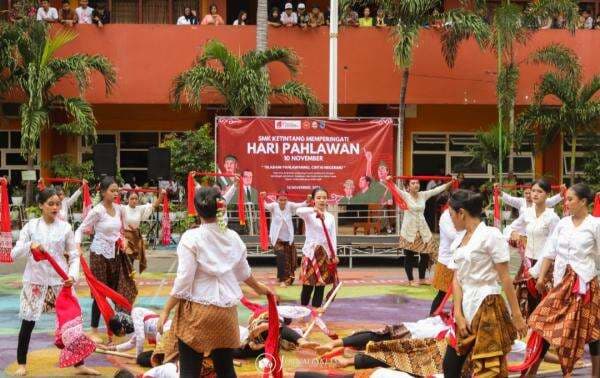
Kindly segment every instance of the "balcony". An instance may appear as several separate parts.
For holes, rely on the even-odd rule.
[[[77,25],[75,29],[80,37],[60,51],[64,54],[80,52],[105,54],[114,63],[118,72],[118,84],[111,96],[105,97],[100,80],[96,77],[87,97],[94,104],[167,104],[170,85],[173,77],[190,66],[206,41],[216,39],[225,43],[232,51],[243,53],[255,47],[255,26],[192,26],[125,24],[110,24],[101,29],[91,25]],[[423,29],[415,52],[414,65],[411,72],[408,94],[408,104],[495,104],[496,59],[491,53],[481,51],[474,41],[469,41],[462,46],[454,69],[447,68],[442,57],[437,31]],[[363,29],[341,27],[339,35],[338,97],[341,104],[397,104],[402,74],[393,62],[392,49],[393,39],[388,30],[375,28]],[[534,85],[544,68],[528,64],[526,59],[533,50],[552,42],[562,43],[574,49],[581,59],[587,76],[596,71],[600,53],[600,30],[580,30],[574,36],[563,30],[545,30],[535,33],[527,45],[518,47],[515,60],[522,62],[517,104],[525,104],[530,101]],[[293,48],[301,58],[302,68],[298,79],[312,87],[322,102],[327,103],[328,67],[328,27],[305,30],[269,28],[269,45]],[[288,75],[283,68],[273,65],[271,72],[273,82],[280,82]],[[205,103],[218,103],[222,101],[217,94],[208,92],[205,97]],[[65,83],[61,90],[74,91],[74,85]]]

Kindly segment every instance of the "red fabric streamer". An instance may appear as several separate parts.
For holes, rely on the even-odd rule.
[[[334,278],[334,282],[332,287],[326,295],[326,299],[328,300],[339,283],[339,278],[337,270],[337,263],[330,262],[327,267],[329,272]],[[320,216],[317,215],[321,222],[324,234],[326,238],[329,250],[332,256],[329,255],[330,261],[336,257],[336,251],[333,245],[331,238],[324,221],[324,215]]]
[[[107,298],[111,299],[115,304],[129,312],[132,310],[132,306],[127,299],[97,279],[91,271],[84,257],[80,255],[80,263],[92,295],[96,302],[106,324],[108,324],[110,320],[114,315],[114,311],[113,309],[107,300]],[[113,334],[107,326],[107,331],[109,335]]]
[[[57,317],[57,327],[55,333],[55,345],[61,350],[59,360],[59,366],[62,368],[72,366],[82,361],[94,352],[96,346],[94,342],[86,336],[83,330],[80,305],[76,297],[74,296],[72,287],[63,286],[55,301],[55,309]],[[57,273],[64,280],[68,280],[69,278],[62,268],[57,263],[52,256],[38,248],[31,250],[34,260],[37,261],[47,260]]]
[[[243,185],[239,184],[238,185],[238,205],[239,221],[240,225],[245,225],[246,223],[245,202],[245,196],[243,188]]]
[[[500,191],[497,187],[493,191],[493,209],[494,227],[500,228],[501,226],[501,220]]]
[[[269,241],[266,215],[265,202],[265,194],[260,192],[259,199],[259,236],[260,246],[263,251],[268,251]]]
[[[187,185],[187,199],[188,215],[192,216],[196,216],[197,214],[194,204],[194,200],[195,192],[196,181],[194,179],[194,174],[190,172],[189,174],[188,172]]]
[[[252,312],[254,316],[257,316],[267,311],[268,311],[268,307],[251,301],[245,297],[241,297],[240,301],[246,308]]]
[[[389,191],[391,194],[397,206],[402,210],[408,210],[408,206],[402,197],[398,190],[396,186],[392,181],[391,179],[387,180],[386,181],[386,186]]]
[[[593,208],[592,215],[596,217],[600,217],[600,193],[597,193],[595,197],[594,206]]]
[[[524,372],[536,363],[539,359],[541,355],[542,345],[543,340],[540,334],[536,332],[532,332],[528,340],[526,350],[525,357],[523,362],[517,365],[508,365],[508,372]]]
[[[83,183],[82,188],[82,219],[85,219],[88,213],[91,209],[93,205],[88,183],[86,182],[87,183]]]
[[[162,245],[169,245],[171,240],[171,229],[170,212],[168,195],[165,193],[163,196],[162,223],[161,221],[162,239]]]
[[[392,176],[393,179],[402,180],[411,180],[428,181],[432,180],[437,181],[452,181],[453,179],[452,177],[448,176]]]
[[[272,375],[275,378],[283,378],[283,368],[280,356],[279,355],[279,345],[280,341],[279,334],[279,317],[275,297],[271,294],[267,294],[268,304],[269,319],[268,324],[268,335],[265,344],[265,358],[269,358],[271,361],[271,367],[266,367],[263,371],[263,378],[267,378]]]
[[[10,215],[10,207],[8,195],[8,183],[6,179],[0,177],[0,263],[12,263],[13,261],[11,256],[12,244],[11,220]]]

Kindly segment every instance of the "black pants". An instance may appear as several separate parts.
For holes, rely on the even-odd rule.
[[[591,357],[592,356],[600,356],[600,340],[596,340],[589,343],[589,348]],[[544,338],[542,348],[540,359],[543,359],[547,352],[550,346],[550,345]]]
[[[347,347],[351,347],[355,349],[361,350],[365,349],[367,343],[371,341],[376,342],[385,341],[390,339],[389,335],[368,331],[361,331],[353,334],[342,339],[343,346]]]
[[[233,349],[233,358],[240,359],[255,358],[264,353],[264,347],[256,350],[252,349],[248,344],[243,348],[239,348]],[[298,340],[302,338],[302,336],[292,329],[284,325],[280,327],[280,338],[287,341],[291,342],[297,345],[298,344]]]
[[[405,257],[404,260],[405,271],[409,281],[413,281],[413,268],[417,263],[416,259],[419,259],[418,264],[419,279],[425,279],[426,271],[429,264],[429,260],[430,256],[427,254],[422,254],[407,250],[404,250]]]
[[[357,353],[354,357],[354,369],[370,369],[379,367],[383,367],[385,368],[390,366],[383,362],[363,353]]]
[[[432,303],[430,311],[430,316],[432,316],[434,312],[435,312],[441,303],[446,294],[446,292],[442,291],[438,291],[438,292]]]
[[[18,338],[17,355],[17,361],[19,365],[25,365],[27,361],[27,355],[31,337],[35,325],[35,321],[22,320],[21,326]],[[83,365],[83,360],[74,365],[75,367]]]
[[[204,357],[202,353],[197,352],[189,346],[180,340],[178,340],[180,375],[181,378],[195,378],[199,377],[202,371],[202,362]],[[222,378],[235,378],[236,376],[233,363],[233,356],[232,349],[222,348],[224,349],[214,349],[211,354],[211,357],[217,377]]]
[[[463,356],[459,356],[454,348],[448,345],[447,347],[443,362],[443,371],[444,377],[449,378],[460,378],[461,376],[462,368],[467,358],[469,353],[467,353]]]
[[[312,307],[321,307],[323,301],[325,286],[317,286],[303,285],[301,293],[301,305],[306,306],[309,304],[313,290],[314,288],[314,294],[312,297]]]
[[[95,300],[94,299],[92,303],[91,316],[91,327],[94,328],[98,328],[100,320],[100,311],[98,306]]]

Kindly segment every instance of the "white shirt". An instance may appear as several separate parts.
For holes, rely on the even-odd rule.
[[[307,206],[307,202],[298,203],[287,201],[284,209],[282,211],[278,202],[265,203],[265,209],[271,213],[271,221],[269,235],[270,241],[272,245],[275,245],[278,239],[289,243],[293,243],[294,237],[294,230],[292,220],[292,216],[297,209],[301,207]]]
[[[417,232],[419,232],[424,243],[431,241],[432,235],[425,218],[424,214],[426,203],[428,199],[441,193],[449,187],[449,184],[444,184],[431,190],[423,191],[418,191],[416,200],[410,193],[400,189],[399,192],[409,208],[404,213],[404,218],[401,227],[400,235],[409,242],[414,242]]]
[[[18,240],[11,252],[11,258],[16,259],[22,257],[27,257],[28,259],[23,276],[23,282],[27,283],[54,286],[63,284],[63,280],[49,263],[45,261],[36,262],[33,258],[31,252],[31,244],[38,243],[54,258],[60,267],[66,272],[68,276],[77,279],[79,275],[79,264],[80,266],[79,254],[75,244],[73,232],[70,224],[57,218],[53,223],[48,224],[41,218],[37,218],[30,221],[21,229]],[[69,256],[69,263],[64,256],[66,252]]]
[[[81,188],[76,191],[69,197],[64,199],[61,203],[61,209],[59,210],[58,217],[60,219],[68,222],[68,217],[70,209],[77,200],[81,194],[82,192]]]
[[[454,240],[457,236],[457,232],[451,219],[450,214],[447,208],[442,214],[439,221],[440,237],[438,258],[438,262],[446,266],[451,262],[452,258],[452,254],[451,245]]]
[[[296,25],[298,22],[298,18],[296,12],[292,12],[291,15],[290,14],[289,17],[285,11],[281,13],[280,19],[282,24],[285,25],[289,24]]]
[[[138,229],[141,222],[150,218],[154,209],[153,205],[150,203],[143,205],[139,205],[134,208],[128,205],[121,205],[123,213],[125,228]]]
[[[494,265],[509,261],[509,252],[507,244],[503,238],[501,233],[497,228],[488,226],[481,222],[475,230],[467,244],[461,247],[460,245],[466,233],[466,230],[459,232],[451,247],[454,256],[448,267],[454,271],[463,292],[462,305],[463,314],[468,322],[471,322],[483,300],[490,295],[500,294],[499,277]]]
[[[176,24],[179,25],[191,25],[190,19],[189,19],[184,16],[180,16],[178,19]]]
[[[43,7],[40,7],[37,12],[37,20],[40,21],[49,19],[50,20],[54,20],[54,21],[58,20],[58,16],[57,9],[53,7],[49,7],[47,12],[45,11]]]
[[[426,186],[426,190],[430,190],[433,189],[439,185],[439,183],[438,182],[434,180],[430,180],[427,184]]]
[[[536,213],[535,207],[527,207],[511,225],[512,230],[527,237],[525,256],[531,259],[538,260],[543,257],[544,247],[548,238],[551,234],[558,223],[560,219],[552,208],[546,208],[544,212],[538,217]]]
[[[75,243],[81,244],[84,232],[93,228],[94,232],[93,240],[90,246],[90,251],[103,256],[108,259],[113,259],[115,256],[115,243],[121,237],[122,223],[122,210],[120,205],[114,204],[115,216],[110,216],[101,202],[92,208],[86,217],[75,232]]]
[[[452,327],[446,324],[441,318],[440,316],[434,316],[419,320],[416,322],[404,322],[402,323],[405,327],[410,333],[412,339],[416,339],[435,338],[442,332],[450,329]]]
[[[509,195],[508,193],[502,192],[502,201],[508,205],[519,210],[519,214],[527,208],[534,206],[532,203],[527,203],[524,197],[518,197]],[[559,192],[558,194],[546,199],[545,205],[550,208],[552,208],[562,201],[562,196]]]
[[[326,237],[322,225],[321,220],[317,218],[317,215],[313,207],[301,207],[296,210],[297,215],[305,221],[305,242],[302,249],[303,255],[312,260],[314,256],[315,249],[319,246],[323,247],[330,257],[335,256],[337,249],[337,235],[334,215],[328,212],[324,212],[324,222],[332,243],[334,251],[330,251]]]
[[[600,260],[600,220],[589,214],[578,227],[574,226],[571,215],[560,220],[547,242],[544,251],[544,258],[554,260],[554,270],[553,277],[555,286],[560,284],[565,274],[567,265],[570,265],[572,268],[585,283],[589,282],[598,274],[597,265]]]
[[[92,16],[93,8],[92,8],[88,6],[84,9],[81,7],[77,7],[75,11],[78,17],[78,23],[83,24],[92,24]]]
[[[231,307],[237,305],[243,294],[238,283],[245,281],[252,273],[246,258],[247,254],[246,247],[237,233],[229,229],[222,231],[216,223],[201,224],[198,228],[187,230],[182,236],[177,249],[178,261],[177,275],[170,295],[182,299],[206,305],[214,305],[220,307]]]
[[[144,317],[151,315],[157,315],[154,311],[141,307],[134,307],[131,314],[134,330],[129,340],[116,346],[116,350],[120,352],[127,351],[136,348],[136,356],[143,352],[144,343],[146,338],[155,340],[157,345],[160,341],[161,336],[157,331],[157,325],[159,318],[158,316],[150,318],[144,321]],[[166,320],[163,331],[169,331],[171,324],[171,320]]]

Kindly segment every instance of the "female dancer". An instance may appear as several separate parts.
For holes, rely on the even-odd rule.
[[[336,251],[337,244],[335,219],[332,214],[327,211],[327,204],[328,192],[322,188],[315,188],[312,193],[312,198],[314,198],[314,207],[307,207],[299,208],[295,213],[305,221],[305,232],[306,236],[304,245],[302,251],[303,252],[301,280],[303,285],[301,293],[301,304],[306,307],[311,301],[311,296],[314,289],[314,294],[312,297],[312,306],[316,308],[321,307],[323,301],[325,285],[334,284],[334,277],[329,268],[330,264],[338,265],[339,261]],[[322,225],[321,218],[323,220],[333,246],[333,250],[329,250],[328,242]]]
[[[61,202],[60,208],[59,212],[57,216],[63,221],[68,222],[69,218],[70,209],[75,203],[82,194],[82,187],[78,188],[70,197],[66,198],[63,186],[56,186],[54,188]],[[44,180],[41,179],[37,182],[43,185]],[[82,182],[83,184],[87,184],[87,180],[83,179]]]
[[[558,223],[560,219],[553,209],[546,206],[548,194],[552,191],[550,185],[545,179],[541,179],[534,182],[531,188],[531,199],[534,206],[524,208],[519,217],[511,225],[511,240],[517,243],[521,241],[522,236],[526,236],[525,258],[528,260],[524,263],[526,267],[532,267],[536,265],[537,261],[541,259],[546,242]],[[521,310],[526,319],[539,303],[539,299],[528,293],[525,286],[522,291],[527,292],[527,296],[523,295],[519,297],[521,304]],[[522,280],[522,268],[515,278],[517,282]],[[531,273],[535,275],[534,268]]]
[[[40,319],[42,313],[54,311],[56,297],[64,286],[70,287],[77,280],[79,273],[79,253],[75,245],[73,232],[70,224],[60,219],[58,215],[61,208],[61,202],[56,190],[52,188],[46,188],[38,194],[38,204],[42,211],[42,216],[28,222],[20,232],[19,238],[11,253],[13,259],[24,257],[28,258],[23,277],[23,285],[20,301],[20,311],[19,316],[22,320],[18,341],[17,352],[17,361],[19,366],[14,375],[23,376],[27,374],[26,366],[27,354],[31,335],[36,321]],[[67,272],[69,279],[64,282],[49,263],[36,262],[32,257],[31,249],[41,248],[53,257],[62,269]],[[77,374],[94,375],[101,375],[96,371],[86,367],[81,363],[75,365]]]
[[[435,266],[434,275],[432,281],[432,286],[439,291],[432,302],[430,312],[430,316],[434,313],[442,301],[452,284],[453,271],[447,267],[452,258],[452,253],[450,247],[457,235],[456,229],[455,229],[450,216],[449,209],[445,209],[442,213],[439,220],[440,239],[438,255],[438,260]],[[443,198],[441,194],[443,206],[447,206],[448,197],[446,194]]]
[[[123,233],[126,242],[125,251],[133,263],[135,259],[139,259],[139,272],[142,273],[146,268],[145,245],[143,237],[140,230],[140,223],[145,220],[149,219],[153,211],[158,208],[166,194],[165,190],[161,189],[159,195],[154,202],[142,205],[138,205],[139,196],[136,191],[131,191],[127,193],[128,205],[122,205],[124,213],[124,229]]]
[[[592,361],[592,376],[596,377],[600,376],[600,291],[598,279],[598,264],[600,253],[600,222],[588,213],[588,206],[594,201],[594,194],[586,184],[581,183],[573,186],[567,191],[566,200],[571,215],[560,220],[546,244],[541,270],[536,285],[538,292],[543,292],[545,285],[544,280],[554,260],[554,270],[553,275],[554,287],[531,314],[529,320],[530,327],[544,338],[543,356],[550,346],[556,347],[563,374],[570,377],[575,363],[582,357],[585,343],[589,344]]]
[[[137,295],[137,288],[132,274],[133,270],[131,262],[124,251],[121,231],[123,227],[123,210],[120,206],[115,204],[115,200],[119,194],[119,188],[113,177],[105,177],[100,184],[100,190],[101,202],[92,208],[75,233],[75,242],[79,251],[83,254],[81,245],[84,232],[94,229],[94,236],[90,248],[90,267],[93,274],[96,278],[126,298],[132,305]],[[93,332],[97,332],[100,318],[100,311],[94,299],[92,306],[91,326]]]
[[[527,330],[508,271],[509,250],[498,228],[486,226],[480,219],[483,201],[482,196],[466,190],[459,190],[451,195],[449,203],[451,217],[458,234],[451,247],[453,257],[448,267],[455,271],[453,281],[454,307],[457,335],[457,349],[448,345],[443,363],[444,377],[460,377],[463,366],[468,356],[475,376],[508,377],[506,357],[517,334],[524,336]],[[500,294],[501,290],[498,280],[501,283],[511,308],[512,319]]]
[[[271,221],[269,233],[269,238],[276,254],[277,268],[277,278],[282,287],[289,286],[294,282],[297,262],[296,248],[294,244],[294,229],[292,221],[292,216],[298,208],[307,206],[307,201],[300,203],[288,201],[286,192],[282,190],[277,194],[277,202],[265,203],[265,209],[271,213]]]
[[[260,295],[272,294],[269,288],[257,281],[252,274],[246,258],[246,247],[237,233],[219,225],[217,218],[218,202],[223,202],[219,190],[212,187],[199,189],[195,194],[194,203],[201,222],[200,227],[186,231],[182,236],[177,249],[179,265],[173,288],[160,317],[157,331],[162,334],[163,327],[172,309],[176,308],[170,331],[178,338],[180,377],[198,377],[201,372],[204,353],[210,353],[218,377],[235,377],[233,362],[233,349],[239,347],[240,343],[237,310],[237,305],[243,295],[238,282],[244,282]]]
[[[424,214],[426,203],[428,199],[441,193],[450,188],[451,182],[439,186],[433,189],[425,191],[420,191],[420,184],[419,180],[414,179],[409,181],[408,192],[399,189],[399,192],[409,208],[404,213],[404,217],[401,228],[400,237],[400,248],[404,250],[405,256],[405,270],[410,286],[417,286],[420,284],[425,284],[425,276],[430,260],[430,255],[434,255],[437,251],[437,245],[427,224]],[[415,283],[413,277],[413,268],[418,254],[421,260],[418,263],[419,283]]]

